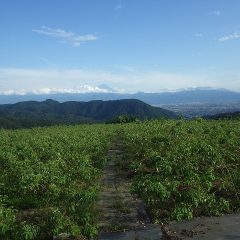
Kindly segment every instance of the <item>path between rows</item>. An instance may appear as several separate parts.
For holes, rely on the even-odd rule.
[[[97,239],[102,240],[152,240],[169,239],[176,240],[180,239],[193,240],[240,240],[240,214],[235,214],[218,217],[204,217],[198,218],[188,221],[183,221],[179,223],[173,222],[170,223],[162,229],[160,225],[152,224],[150,219],[145,209],[144,204],[137,196],[131,193],[131,181],[126,172],[122,171],[118,164],[123,159],[123,146],[119,140],[115,140],[111,149],[109,150],[108,155],[109,160],[107,165],[104,170],[102,178],[102,185],[98,207],[99,213],[99,218],[100,232]]]
[[[108,155],[109,160],[107,165],[104,170],[102,180],[102,188],[100,194],[100,199],[98,207],[99,211],[100,233],[98,239],[101,240],[140,240],[146,239],[157,240],[161,239],[162,235],[161,226],[152,224],[149,217],[146,212],[143,202],[130,192],[131,184],[131,179],[128,177],[126,172],[120,170],[118,163],[122,159],[123,155],[122,145],[120,141],[115,140],[111,149],[109,150]]]

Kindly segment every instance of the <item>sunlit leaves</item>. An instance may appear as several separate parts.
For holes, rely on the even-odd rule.
[[[0,210],[0,239],[46,239],[55,235],[65,232],[71,235],[79,235],[83,234],[88,237],[93,236],[96,232],[96,225],[94,221],[94,205],[97,199],[99,188],[99,177],[103,166],[106,161],[106,150],[110,145],[115,129],[110,125],[79,125],[81,126],[63,127],[37,128],[29,130],[6,131],[4,130],[0,131],[0,137],[2,140],[0,143],[0,168],[1,172],[0,179],[0,199],[2,203]]]
[[[133,124],[125,126],[123,130],[125,139],[125,144],[129,161],[125,163],[135,175],[134,189],[144,200],[148,205],[151,210],[152,215],[157,222],[174,219],[179,220],[202,215],[217,215],[238,210],[240,206],[240,161],[239,157],[240,153],[240,120],[209,121],[198,119],[190,121],[185,121],[181,119],[176,121],[163,120],[159,121],[149,121],[142,124]]]

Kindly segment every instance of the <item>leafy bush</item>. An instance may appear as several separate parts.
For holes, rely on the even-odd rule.
[[[240,121],[207,121],[198,119],[194,121],[184,121],[183,119],[176,121],[149,121],[142,124],[133,124],[124,126],[123,131],[127,153],[125,165],[134,176],[133,190],[138,193],[147,204],[155,221],[162,221],[188,219],[195,216],[208,215],[218,215],[239,210],[240,204],[240,175],[239,170],[240,164],[239,155],[240,144],[239,140],[240,130]]]

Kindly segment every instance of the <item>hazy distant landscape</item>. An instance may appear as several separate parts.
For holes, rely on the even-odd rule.
[[[240,47],[240,0],[183,0],[110,0],[106,1],[94,0],[0,0],[0,181],[0,240],[198,240],[240,240]]]
[[[1,104],[9,104],[26,101],[43,101],[48,99],[52,99],[60,102],[73,101],[86,101],[101,100],[106,101],[110,100],[131,99],[137,99],[153,106],[164,108],[175,112],[177,115],[182,114],[187,118],[202,116],[212,115],[220,113],[240,111],[240,93],[231,91],[224,89],[198,88],[192,88],[194,89],[181,90],[173,92],[151,93],[138,92],[138,93],[129,94],[109,92],[95,93],[80,93],[76,94],[64,93],[42,95],[40,94],[28,95],[30,94],[22,95],[0,95]]]
[[[176,113],[177,114],[181,114],[181,113],[187,118],[202,117],[209,116],[222,113],[226,113],[239,112],[240,110],[240,102],[237,102],[233,103],[218,103],[201,103],[181,104],[160,105],[158,106],[172,111]]]

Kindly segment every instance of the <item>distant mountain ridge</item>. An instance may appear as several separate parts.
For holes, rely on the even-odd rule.
[[[159,105],[157,106],[168,104],[180,104],[203,103],[223,103],[240,102],[240,93],[227,90],[223,89],[199,88],[192,88],[194,89],[189,89],[173,92],[152,93],[148,93],[140,92],[132,94],[122,93],[113,93],[109,92],[103,93],[62,93],[39,95],[0,95],[0,103],[4,104],[9,103],[16,103],[16,102],[33,100],[38,101],[43,101],[49,98],[53,99],[60,102],[73,101],[83,101],[102,100],[106,101],[110,100],[129,99],[137,99],[152,105]]]
[[[118,116],[123,115],[133,116],[142,120],[145,119],[150,119],[162,117],[169,118],[176,118],[176,114],[168,110],[151,106],[139,100],[133,99],[129,99],[110,101],[103,101],[99,100],[87,102],[80,102],[72,101],[60,103],[54,100],[49,99],[43,102],[31,101],[21,102],[14,104],[8,104],[0,105],[0,127],[5,126],[7,121],[19,124],[19,123],[24,124],[24,120],[30,124],[29,121],[32,121],[34,126],[51,125],[55,123],[64,123],[68,124],[75,123],[86,123],[103,122],[108,121]]]

